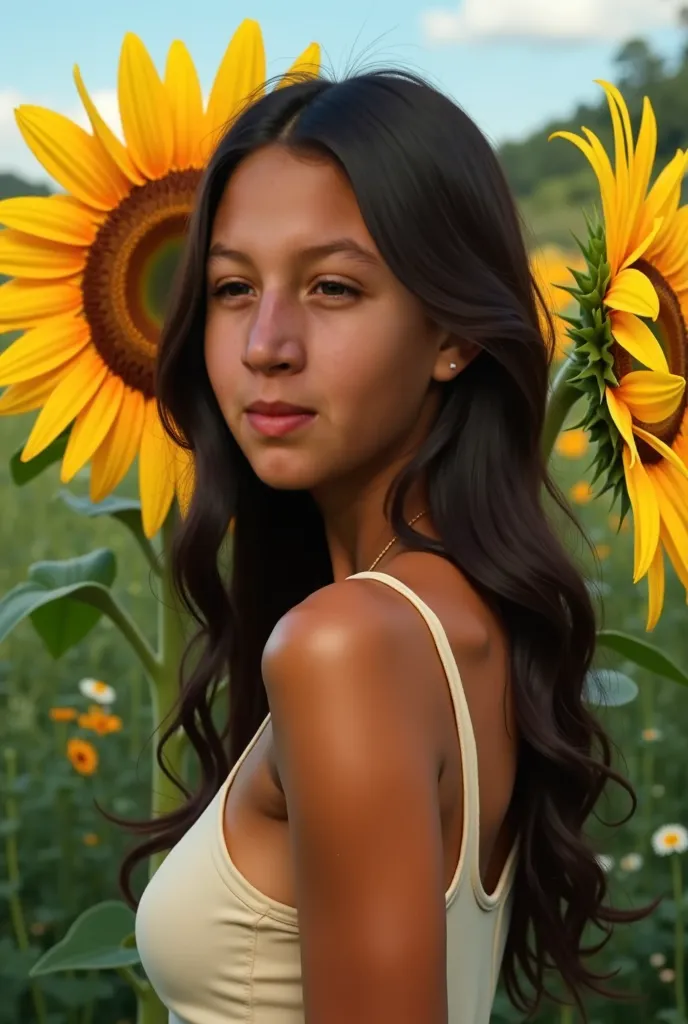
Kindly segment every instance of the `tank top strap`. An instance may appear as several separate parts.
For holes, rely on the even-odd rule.
[[[350,579],[372,579],[384,584],[404,596],[416,609],[424,620],[432,636],[448,682],[459,738],[463,780],[464,826],[466,848],[470,863],[466,865],[472,879],[479,878],[479,829],[480,807],[477,748],[471,719],[459,670],[445,630],[438,616],[412,589],[393,576],[381,572],[365,571],[346,577]]]

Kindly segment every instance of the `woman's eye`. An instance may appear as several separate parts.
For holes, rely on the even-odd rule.
[[[236,281],[224,282],[216,286],[213,291],[213,295],[222,298],[232,298],[246,295],[250,290],[250,286],[244,282]]]
[[[338,281],[330,280],[322,280],[316,286],[317,289],[322,289],[322,293],[325,297],[340,298],[357,296],[360,294],[359,290]]]

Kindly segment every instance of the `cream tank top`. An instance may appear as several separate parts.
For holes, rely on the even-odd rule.
[[[143,893],[136,917],[136,942],[147,977],[169,1011],[169,1024],[304,1024],[298,917],[296,908],[277,902],[258,891],[237,869],[229,857],[223,834],[223,816],[227,793],[238,770],[269,722],[269,714],[211,803],[165,859]],[[376,572],[363,572],[349,578],[378,580],[407,597],[424,619],[435,643],[448,680],[461,749],[463,774],[464,824],[460,853],[453,878],[446,894],[446,970],[449,1024],[488,1024],[509,927],[512,888],[517,852],[514,846],[493,894],[485,893],[479,874],[479,794],[476,744],[458,668],[444,629],[436,615],[412,590],[392,576]]]

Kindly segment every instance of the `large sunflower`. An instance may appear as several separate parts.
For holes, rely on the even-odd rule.
[[[75,67],[74,80],[92,127],[92,135],[56,112],[33,106],[20,106],[15,113],[22,136],[38,160],[68,194],[4,200],[0,205],[0,273],[15,278],[0,288],[0,331],[23,330],[24,334],[0,358],[0,385],[9,385],[0,399],[0,415],[41,409],[21,456],[24,461],[32,460],[72,425],[62,463],[61,478],[66,483],[91,459],[90,494],[99,502],[119,484],[138,453],[143,526],[151,537],[163,523],[176,493],[181,499],[189,488],[187,458],[165,436],[157,414],[153,381],[155,357],[166,297],[201,170],[218,134],[266,80],[265,53],[259,24],[246,19],[231,40],[215,78],[205,110],[196,69],[184,44],[176,40],[169,49],[164,77],[160,77],[141,40],[131,33],[124,38],[119,64],[118,95],[124,143],[104,124]],[[318,74],[319,47],[312,43],[289,69],[289,73]]]
[[[661,613],[664,597],[664,555],[665,551],[688,594],[688,416],[686,408],[688,285],[688,206],[679,207],[681,188],[687,165],[687,154],[680,150],[649,187],[656,153],[657,127],[651,104],[645,97],[638,136],[635,141],[629,113],[618,88],[600,81],[607,96],[614,134],[614,166],[596,135],[583,127],[584,138],[566,131],[554,134],[575,144],[591,163],[600,184],[603,220],[591,225],[585,251],[586,271],[576,274],[577,288],[572,290],[580,305],[580,317],[570,321],[575,361],[580,372],[576,382],[590,401],[584,423],[598,442],[596,472],[621,500],[623,512],[632,507],[635,530],[634,582],[648,575],[649,591],[648,630],[654,627]]]

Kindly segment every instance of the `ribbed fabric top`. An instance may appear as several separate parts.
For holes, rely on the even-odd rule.
[[[297,909],[263,895],[236,868],[229,855],[223,835],[223,815],[228,791],[239,769],[270,721],[268,715],[209,806],[165,859],[143,893],[136,919],[136,940],[146,974],[169,1011],[169,1024],[304,1024],[298,917]],[[433,637],[447,677],[461,748],[463,779],[464,821],[460,855],[446,898],[448,1024],[488,1024],[509,925],[512,887],[517,851],[514,845],[495,891],[487,895],[481,883],[479,867],[479,788],[476,743],[460,674],[445,631],[437,616],[412,590],[395,578],[380,572],[362,572],[349,579],[370,579],[383,583],[405,596],[418,610]]]

